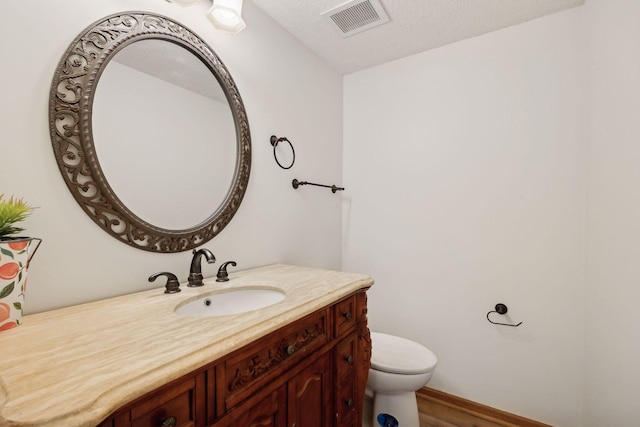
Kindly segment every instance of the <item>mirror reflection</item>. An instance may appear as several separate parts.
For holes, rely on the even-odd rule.
[[[230,106],[216,78],[200,59],[183,47],[169,41],[152,39],[135,42],[121,49],[106,66],[97,84],[93,107],[93,134],[96,153],[104,174],[116,196],[136,215],[147,222],[166,229],[185,229],[205,221],[223,201],[232,183],[236,159],[235,126]]]

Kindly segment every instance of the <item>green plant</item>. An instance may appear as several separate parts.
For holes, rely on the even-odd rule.
[[[8,238],[15,234],[22,232],[25,229],[15,225],[15,224],[25,220],[32,212],[35,208],[29,205],[22,199],[11,197],[8,200],[4,199],[4,194],[0,194],[0,240]]]

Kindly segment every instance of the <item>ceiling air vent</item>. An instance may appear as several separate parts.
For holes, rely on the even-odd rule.
[[[326,20],[344,37],[350,36],[388,22],[389,18],[382,6],[378,0],[352,0],[323,13],[320,15]]]

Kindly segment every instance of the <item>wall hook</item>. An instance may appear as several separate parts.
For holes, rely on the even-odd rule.
[[[507,313],[508,309],[506,305],[501,303],[497,303],[494,311],[489,311],[487,314],[487,319],[490,323],[498,325],[508,326],[512,327],[516,327],[520,326],[523,322],[520,322],[516,324],[510,324],[498,322],[495,322],[491,320],[490,315],[493,313],[497,313],[501,315],[503,315]]]

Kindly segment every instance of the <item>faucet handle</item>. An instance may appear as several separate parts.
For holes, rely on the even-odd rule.
[[[217,274],[216,282],[224,282],[229,280],[228,276],[227,267],[230,264],[235,267],[238,264],[234,261],[229,261],[224,263],[220,266],[220,267]]]
[[[165,293],[169,293],[168,294],[180,292],[181,290],[179,286],[179,282],[176,275],[170,272],[161,272],[152,274],[148,279],[150,283],[154,281],[161,276],[166,276],[167,278]]]

